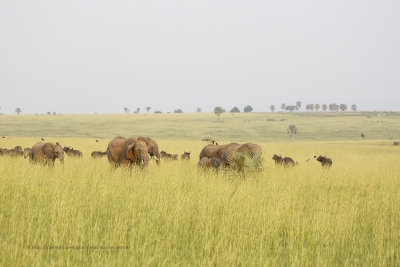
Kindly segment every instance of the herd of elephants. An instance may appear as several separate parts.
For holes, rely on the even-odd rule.
[[[161,158],[170,159],[178,159],[178,154],[170,154],[164,151],[160,152],[156,141],[148,137],[141,137],[134,138],[115,137],[109,143],[105,152],[99,151],[94,151],[90,154],[92,158],[100,158],[106,155],[112,167],[138,165],[142,167],[146,167],[153,156],[159,165]],[[199,157],[198,166],[202,168],[212,168],[216,169],[230,167],[235,161],[235,157],[239,155],[256,160],[261,160],[262,149],[258,144],[248,143],[243,144],[233,143],[222,145],[214,142],[205,146],[201,151]],[[68,156],[81,157],[83,152],[69,147],[63,147],[58,143],[50,143],[38,142],[30,148],[25,148],[23,151],[21,146],[17,146],[13,149],[6,149],[0,148],[0,155],[19,156],[29,157],[30,161],[34,163],[44,163],[53,166],[56,159],[59,159],[62,165],[64,162],[64,151]],[[274,154],[272,158],[277,165],[281,165],[285,167],[289,167],[299,165],[292,158],[279,156]],[[332,164],[332,159],[321,156],[317,157],[313,157],[320,162],[323,167],[330,167]],[[181,155],[181,159],[190,159],[190,152],[185,152]]]

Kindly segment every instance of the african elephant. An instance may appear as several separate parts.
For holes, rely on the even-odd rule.
[[[260,146],[256,144],[248,143],[244,144],[232,143],[227,145],[226,145],[225,149],[222,155],[223,165],[224,166],[229,166],[231,165],[232,157],[237,153],[241,153],[247,156],[248,157],[253,158],[258,155],[261,155],[262,151]]]
[[[149,161],[148,150],[146,142],[139,140],[136,138],[131,138],[127,139],[122,137],[116,137],[109,142],[107,150],[107,156],[110,164],[116,167],[119,166],[131,166],[134,164],[139,164],[144,167],[146,167]]]
[[[61,164],[64,164],[64,152],[61,145],[57,142],[56,144],[52,143],[45,143],[39,142],[33,146],[29,154],[29,159],[30,157],[31,162],[42,162],[46,163],[50,166],[54,166],[55,159],[57,158],[59,159]]]
[[[202,150],[199,157],[201,159],[205,157],[209,157],[209,158],[213,157],[217,158],[222,159],[222,156],[227,145],[218,145],[210,144],[206,146],[205,146]]]
[[[197,165],[198,167],[205,168],[213,168],[218,169],[220,166],[222,162],[221,159],[214,157],[204,157],[200,159]]]
[[[148,152],[151,155],[149,156],[154,156],[158,165],[160,162],[160,155],[157,142],[154,140],[148,137],[141,137],[143,136],[139,137],[138,138],[139,141],[143,141],[145,142],[147,146]]]

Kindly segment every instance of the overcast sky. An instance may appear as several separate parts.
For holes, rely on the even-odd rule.
[[[344,103],[349,105],[356,103],[361,110],[400,110],[400,0],[345,0],[319,1],[301,0],[257,1],[213,0],[191,1],[184,0],[122,1],[107,1],[1,0],[0,5],[0,112],[13,113],[16,107],[21,107],[23,113],[43,113],[48,111],[62,113],[121,113],[124,106],[132,109],[149,107],[165,112],[180,108],[187,112],[194,112],[198,106],[209,112],[218,104],[229,110],[234,106],[241,108],[250,103],[256,111],[268,111],[271,103],[279,107],[281,103],[293,104],[299,99],[303,104]]]

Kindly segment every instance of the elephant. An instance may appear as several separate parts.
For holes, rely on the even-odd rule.
[[[160,162],[160,155],[157,142],[154,140],[148,137],[139,136],[138,139],[139,141],[143,141],[145,142],[147,146],[148,152],[151,155],[149,156],[154,156],[158,165]]]
[[[150,159],[146,142],[139,140],[136,138],[131,138],[127,139],[123,137],[116,137],[109,142],[107,150],[107,156],[110,164],[115,167],[120,166],[131,166],[134,164],[138,164],[145,168],[148,164]]]
[[[108,152],[94,151],[91,153],[91,157],[94,158],[100,158],[108,154],[106,153]]]
[[[317,159],[316,156],[314,156],[314,158],[321,163],[322,167],[331,167],[332,165],[332,159],[331,159],[327,157],[319,156]]]
[[[57,158],[59,159],[61,164],[64,164],[64,152],[61,145],[57,142],[55,143],[57,144],[51,143],[45,143],[39,142],[33,146],[29,154],[29,159],[30,157],[31,162],[42,162],[46,163],[50,166],[54,166],[55,159]]]
[[[203,168],[213,168],[218,169],[220,166],[222,162],[221,159],[214,157],[204,157],[200,159],[197,165],[198,167]]]
[[[261,147],[259,145],[250,143],[242,144],[235,143],[231,143],[231,144],[226,145],[225,149],[222,155],[222,159],[223,161],[222,165],[225,166],[230,166],[232,161],[233,156],[237,153],[242,153],[247,156],[251,158],[253,158],[258,155],[261,155],[262,153]]]
[[[199,159],[201,159],[205,157],[210,157],[208,158],[214,157],[220,159],[222,159],[222,156],[227,145],[221,145],[209,144],[203,148],[199,156]]]

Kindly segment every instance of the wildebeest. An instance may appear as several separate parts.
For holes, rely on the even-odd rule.
[[[220,166],[222,162],[222,160],[218,158],[214,157],[204,157],[200,159],[197,165],[198,167],[205,168],[213,168],[218,169]]]
[[[184,160],[186,159],[190,159],[190,156],[191,152],[185,152],[181,155],[181,159]]]
[[[166,152],[166,151],[162,151],[160,152],[160,156],[161,158],[170,159],[177,160],[178,158],[178,154],[172,154]]]
[[[31,148],[25,148],[23,152],[24,158],[27,158],[28,157],[30,152],[31,152]]]
[[[1,149],[0,151],[0,155],[5,155],[13,157],[22,156],[23,156],[23,151],[21,146],[16,146],[15,148],[11,149],[10,150],[5,148],[6,149]]]
[[[108,152],[94,151],[91,153],[91,157],[94,158],[100,158],[108,154],[106,153]]]
[[[322,167],[331,167],[332,163],[332,159],[328,158],[329,157],[319,156],[318,159],[315,155],[314,158],[321,163]]]
[[[82,157],[82,152],[78,150],[74,150],[73,148],[68,147],[64,147],[63,150],[68,156],[78,157]]]
[[[293,160],[293,159],[289,157],[285,157],[279,156],[275,154],[274,154],[272,158],[275,162],[275,164],[279,165],[283,165],[284,167],[288,167],[298,165],[298,163]]]

